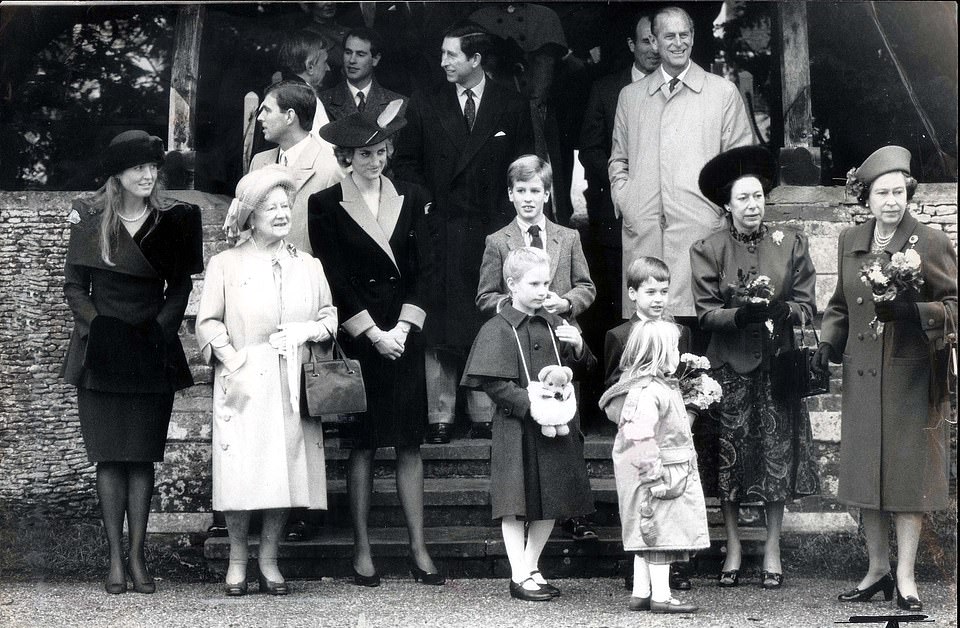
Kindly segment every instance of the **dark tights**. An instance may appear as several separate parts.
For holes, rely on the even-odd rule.
[[[109,582],[121,582],[125,579],[122,546],[123,520],[126,516],[129,536],[129,567],[132,577],[141,582],[152,580],[145,567],[144,545],[151,500],[154,488],[154,466],[152,462],[99,462],[97,466],[97,488],[103,522],[109,546]]]

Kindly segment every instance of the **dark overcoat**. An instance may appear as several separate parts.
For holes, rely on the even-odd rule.
[[[921,259],[924,282],[919,291],[906,296],[918,305],[920,320],[886,322],[880,335],[869,325],[876,314],[870,290],[859,278],[860,267],[877,257],[870,252],[875,219],[841,232],[838,245],[838,284],[824,314],[821,341],[831,344],[835,358],[843,361],[843,385],[839,487],[838,500],[853,506],[890,511],[920,512],[947,508],[950,455],[948,435],[949,402],[942,382],[935,381],[932,372],[943,373],[944,341],[951,333],[956,339],[957,293],[957,252],[945,234],[921,224],[908,211],[881,257],[886,262],[893,253],[914,247]]]
[[[360,361],[367,394],[367,412],[362,415],[359,443],[362,448],[420,444],[425,427],[426,400],[422,337],[418,332],[424,328],[423,290],[429,273],[429,256],[423,251],[422,220],[429,203],[428,193],[422,187],[381,177],[382,186],[379,213],[377,218],[366,205],[352,177],[348,176],[339,184],[310,196],[308,208],[308,229],[314,253],[322,262],[338,311],[342,332],[338,336],[346,353]],[[412,325],[402,357],[393,362],[381,356],[364,335],[374,325],[387,332],[402,320]]]
[[[444,84],[431,91],[414,93],[407,109],[407,125],[400,133],[394,167],[397,178],[423,185],[433,194],[434,204],[427,217],[437,271],[427,309],[435,323],[425,331],[429,344],[469,348],[484,319],[474,306],[486,236],[507,224],[516,215],[507,197],[507,168],[520,154],[533,153],[534,142],[528,102],[487,79],[472,131],[468,131],[454,85]]]
[[[119,229],[112,255],[113,267],[100,258],[99,231],[102,208],[86,199],[77,199],[70,214],[71,232],[65,267],[65,295],[74,317],[74,326],[61,374],[67,382],[76,386],[110,393],[163,393],[190,387],[193,382],[178,334],[192,286],[191,275],[202,272],[202,232],[200,209],[182,202],[156,214],[156,220],[138,244],[124,228]]]
[[[527,316],[508,304],[481,328],[467,360],[461,385],[486,392],[496,405],[492,428],[490,490],[493,519],[511,515],[530,520],[563,519],[592,512],[594,508],[583,453],[583,436],[578,415],[571,422],[569,435],[546,438],[530,413],[530,402],[526,387],[528,381],[518,347],[518,337],[527,366],[534,379],[544,366],[558,363],[553,347],[555,341],[564,364],[574,369],[575,377],[596,366],[596,360],[586,345],[581,356],[575,359],[572,349],[556,340],[552,328],[562,323],[562,319],[541,309],[533,316]]]

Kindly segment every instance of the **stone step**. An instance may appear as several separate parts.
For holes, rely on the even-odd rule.
[[[451,577],[505,577],[509,572],[500,526],[482,526],[449,526],[425,529],[429,551],[440,569]],[[576,576],[581,577],[620,575],[632,560],[623,553],[620,527],[597,527],[598,540],[576,542],[567,537],[557,525],[542,554],[541,567],[553,577]],[[279,552],[282,570],[290,578],[342,577],[350,575],[352,568],[353,539],[351,530],[339,528],[323,528],[312,540],[296,543],[282,543]],[[782,545],[786,553],[803,538],[819,535],[836,537],[857,535],[856,523],[847,513],[817,515],[815,520],[806,514],[786,513],[784,520]],[[371,543],[378,571],[385,576],[408,576],[408,538],[406,529],[401,527],[371,528]],[[204,557],[213,573],[224,573],[229,555],[229,541],[225,538],[209,538],[204,545]],[[740,531],[747,562],[760,558],[766,531],[758,527],[745,527]],[[698,562],[719,563],[722,557],[723,528],[711,527],[711,548],[697,553]],[[258,539],[251,536],[250,558],[257,557]]]

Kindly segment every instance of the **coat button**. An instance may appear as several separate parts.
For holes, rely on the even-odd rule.
[[[377,283],[375,279],[369,279],[368,282],[369,285],[376,285],[376,283]]]
[[[864,338],[864,334],[862,333],[858,333],[857,336],[858,340],[861,340],[861,342]]]
[[[750,335],[754,338],[758,338],[759,336],[759,332],[757,331],[753,331]]]
[[[863,369],[858,369],[857,372],[857,374],[861,376],[865,374],[864,373]]]
[[[511,412],[510,408],[504,407],[502,410],[503,414],[508,417],[511,416]]]
[[[862,304],[863,302],[863,298],[861,297],[857,297],[856,302],[858,304]]]
[[[877,374],[877,370],[872,368],[869,371],[871,376],[876,376]]]
[[[936,321],[933,319],[928,319],[928,326],[932,327],[935,325]]]
[[[224,422],[229,422],[231,418],[231,415],[227,414],[222,417]]]
[[[876,341],[877,340],[880,338],[876,332],[872,332],[871,335],[872,339]]]
[[[754,354],[753,354],[755,358],[761,358],[761,353],[759,352],[754,352]]]
[[[393,276],[392,276],[390,277],[389,278],[389,282],[393,284],[397,283],[397,278]]]
[[[756,247],[755,245],[752,245],[748,246],[748,250],[751,254],[752,253],[756,252]]]
[[[227,451],[229,447],[229,445],[227,444],[222,444],[221,446],[223,451]]]

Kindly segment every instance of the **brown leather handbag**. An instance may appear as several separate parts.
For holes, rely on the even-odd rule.
[[[330,336],[333,342],[333,358],[319,359],[311,346],[311,360],[303,364],[304,397],[308,416],[316,418],[324,417],[335,421],[338,415],[361,413],[367,411],[367,402],[360,361],[346,357],[338,343],[335,334],[331,332]]]

